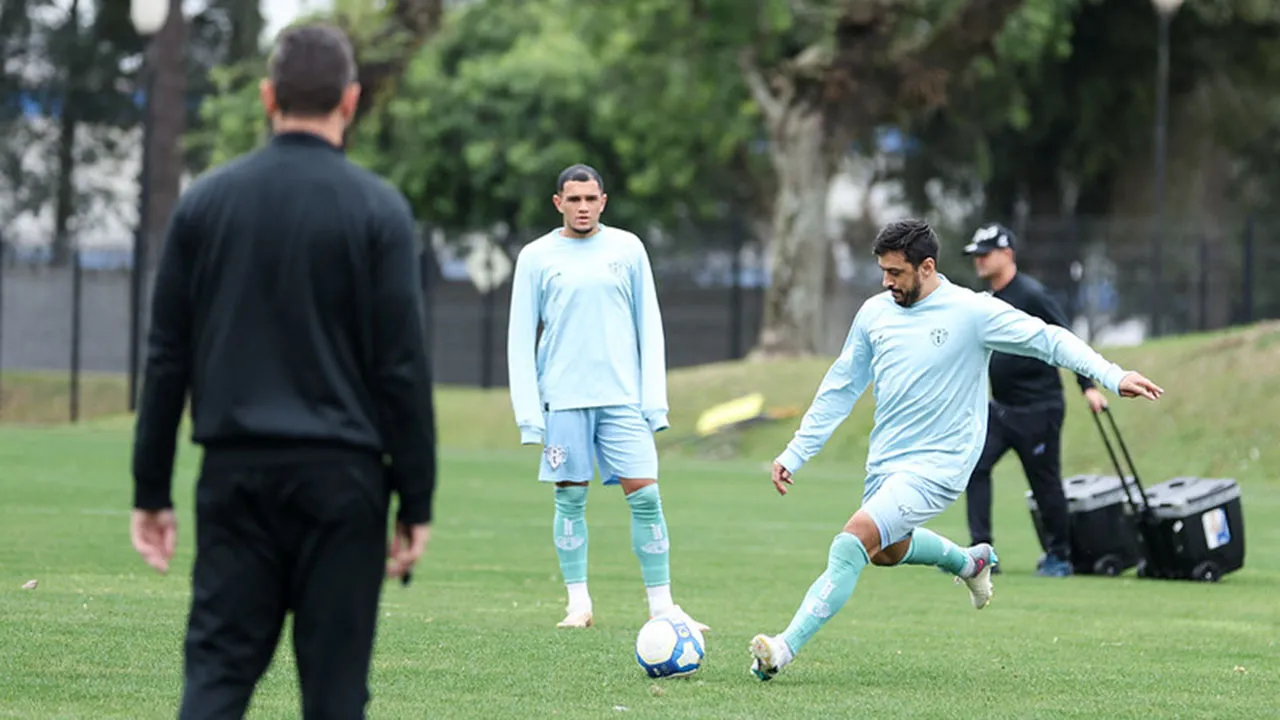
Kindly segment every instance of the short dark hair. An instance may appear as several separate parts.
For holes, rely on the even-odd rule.
[[[936,263],[940,246],[938,237],[930,225],[925,220],[909,219],[891,223],[883,227],[875,239],[873,247],[874,254],[878,257],[888,252],[899,251],[903,253],[908,263],[917,268],[927,259],[932,258]]]
[[[565,169],[559,174],[557,182],[557,193],[563,192],[566,182],[584,182],[595,181],[599,186],[602,194],[605,189],[603,180],[599,172],[589,165],[579,163],[571,166]]]
[[[301,117],[319,117],[327,115],[337,109],[346,88],[356,81],[357,73],[353,50],[347,35],[338,27],[322,23],[308,23],[287,28],[278,37],[268,65],[269,78],[275,89],[276,101],[282,114]]]

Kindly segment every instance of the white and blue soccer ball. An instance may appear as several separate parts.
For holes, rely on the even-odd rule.
[[[681,618],[657,617],[648,621],[638,632],[635,645],[637,661],[650,678],[681,677],[691,675],[701,667],[705,654],[705,646],[702,633]]]

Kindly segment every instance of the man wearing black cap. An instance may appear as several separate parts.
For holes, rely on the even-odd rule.
[[[292,636],[302,702],[301,718],[362,718],[370,695],[367,686],[383,577],[406,578],[428,543],[435,485],[435,431],[415,225],[408,203],[392,186],[347,160],[341,145],[360,98],[352,47],[341,30],[320,24],[285,29],[277,41],[260,94],[276,133],[268,146],[211,171],[192,183],[173,211],[155,283],[146,372],[135,436],[132,544],[151,567],[167,573],[178,535],[171,493],[177,429],[189,395],[194,439],[205,451],[194,498],[195,552],[184,660],[181,720],[240,718],[273,657],[287,616],[292,614]],[[387,543],[391,495],[399,499],[394,538]]]
[[[966,494],[968,520],[973,543],[991,543],[992,468],[1010,448],[1019,456],[1041,514],[1046,538],[1045,554],[1038,563],[1037,574],[1048,577],[1064,577],[1072,574],[1068,507],[1061,484],[1060,463],[1060,435],[1065,413],[1063,388],[1058,370],[1038,360],[994,351],[989,368],[992,397],[989,407],[988,435],[982,455],[970,479]],[[1066,315],[1040,282],[1018,271],[1015,260],[1016,241],[1012,231],[996,222],[979,227],[963,252],[974,257],[978,277],[988,284],[993,295],[1014,307],[1054,325],[1069,327]],[[1092,412],[1101,412],[1107,402],[1092,380],[1078,374],[1077,379]]]

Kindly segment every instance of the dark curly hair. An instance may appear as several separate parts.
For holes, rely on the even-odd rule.
[[[908,219],[891,223],[883,227],[875,239],[872,252],[878,257],[888,252],[901,251],[912,268],[918,268],[926,259],[933,258],[936,264],[940,246],[938,236],[927,222],[917,219]]]

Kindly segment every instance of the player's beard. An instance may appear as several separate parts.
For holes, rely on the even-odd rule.
[[[909,307],[919,300],[922,284],[918,270],[914,275],[914,286],[909,289],[903,290],[893,293],[894,299],[900,306]]]

